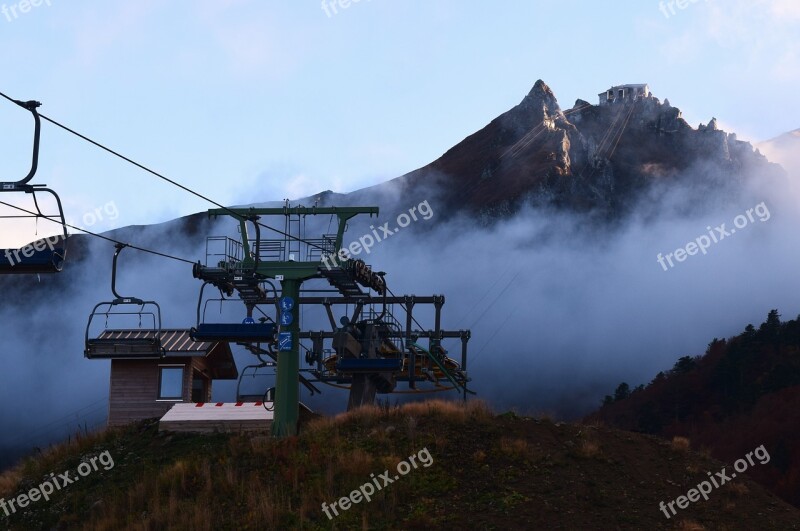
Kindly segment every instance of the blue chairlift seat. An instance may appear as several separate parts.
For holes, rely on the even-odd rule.
[[[13,249],[0,249],[0,274],[12,274],[57,273],[63,270],[66,252],[65,247],[55,247],[51,249],[47,248],[41,251],[36,251],[29,257],[24,256],[21,250]]]
[[[274,323],[231,324],[225,323],[200,323],[196,328],[192,328],[190,334],[193,340],[198,341],[252,342],[269,342],[273,340],[275,335],[275,327]]]

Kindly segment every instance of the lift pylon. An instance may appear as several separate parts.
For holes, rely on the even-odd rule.
[[[221,246],[221,252],[206,254],[217,257],[216,264],[196,264],[193,271],[195,277],[212,284],[229,293],[235,289],[243,299],[265,280],[273,279],[281,284],[280,321],[277,331],[277,374],[275,396],[275,411],[272,429],[274,435],[283,437],[296,434],[299,414],[299,393],[298,382],[300,374],[299,307],[295,301],[299,301],[302,284],[309,279],[328,278],[332,285],[353,295],[365,295],[356,284],[367,281],[366,276],[356,277],[354,260],[341,256],[342,244],[347,221],[360,214],[378,215],[378,207],[290,207],[287,203],[284,207],[266,208],[214,209],[209,211],[209,217],[231,216],[238,222],[241,237],[239,241],[224,237],[211,237],[208,244]],[[324,235],[320,238],[307,239],[303,233],[305,217],[327,215],[337,217],[338,227],[335,235]],[[280,239],[262,239],[260,220],[264,217],[283,217],[284,221]],[[325,267],[322,262],[333,257],[339,258],[334,268]],[[255,239],[250,236],[248,223],[255,228]],[[335,270],[332,276],[326,276],[323,272]],[[380,288],[369,284],[368,288]]]

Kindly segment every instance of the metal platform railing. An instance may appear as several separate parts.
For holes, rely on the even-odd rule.
[[[205,265],[208,267],[220,267],[226,269],[233,269],[235,265],[241,262],[243,258],[243,247],[241,241],[236,240],[225,236],[212,236],[207,238],[206,243],[206,261]]]

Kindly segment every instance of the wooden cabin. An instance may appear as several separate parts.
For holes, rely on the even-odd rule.
[[[133,357],[117,347],[119,352],[108,356],[111,361],[108,426],[118,426],[144,419],[162,417],[177,403],[200,403],[211,402],[213,380],[234,380],[238,378],[238,371],[229,344],[225,342],[204,342],[191,339],[189,330],[161,330],[160,335],[164,356],[144,358],[140,356]],[[105,330],[99,339],[122,346],[127,340],[132,344],[153,338],[153,330]]]

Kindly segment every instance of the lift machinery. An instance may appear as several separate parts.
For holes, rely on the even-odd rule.
[[[231,216],[238,224],[241,240],[225,236],[208,238],[205,265],[198,263],[193,267],[193,276],[219,289],[223,298],[237,294],[248,313],[242,324],[205,323],[198,305],[198,325],[193,333],[196,337],[235,342],[244,345],[263,362],[259,366],[276,366],[273,435],[280,436],[296,435],[299,412],[299,382],[314,392],[313,383],[321,382],[350,390],[348,409],[373,402],[377,394],[397,392],[397,381],[408,382],[410,393],[454,389],[467,394],[466,354],[470,331],[445,331],[440,328],[444,297],[389,296],[383,272],[375,272],[362,260],[351,258],[343,249],[344,233],[350,220],[359,215],[378,215],[378,207],[292,207],[287,203],[283,207],[215,209],[209,211],[209,217]],[[331,326],[331,330],[300,330],[300,307],[313,305],[324,308]],[[337,219],[337,233],[309,239],[305,236],[306,217],[327,215]],[[414,329],[414,305],[434,305],[436,325],[430,330]],[[262,237],[263,228],[270,228],[259,221],[266,217],[283,217],[283,229],[279,238],[267,239]],[[441,340],[460,337],[462,345],[461,363],[447,357]],[[262,307],[276,310],[276,320],[262,316],[257,324],[253,312]],[[330,289],[303,288],[304,282],[315,279],[326,280]],[[337,326],[333,309],[343,307],[347,311],[352,305],[354,313],[342,316]],[[300,370],[301,348],[306,352],[304,359],[312,368],[302,370],[311,376],[304,377]],[[405,312],[405,327],[397,320],[397,305]],[[247,327],[260,326],[263,333],[250,334]],[[332,296],[305,296],[314,292],[327,292]],[[418,343],[421,337],[429,340],[426,348]],[[268,355],[274,362],[265,362],[260,354]],[[279,296],[271,281],[280,283]],[[421,389],[427,384],[434,389]]]

